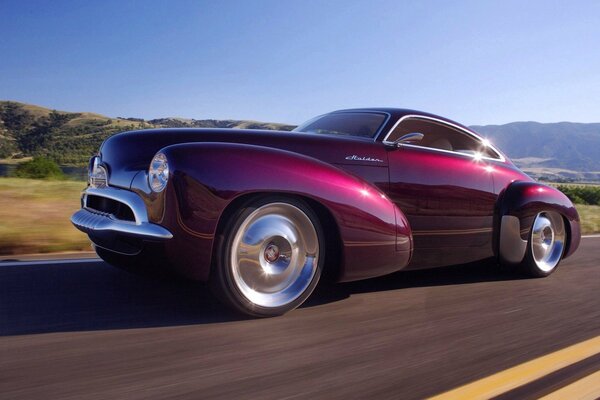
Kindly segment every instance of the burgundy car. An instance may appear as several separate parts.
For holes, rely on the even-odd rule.
[[[338,282],[371,278],[402,270],[437,267],[495,258],[501,264],[517,266],[534,277],[547,276],[578,247],[580,239],[579,217],[572,203],[560,191],[532,180],[515,166],[501,151],[466,127],[441,117],[407,109],[375,108],[337,111],[314,118],[291,132],[217,129],[167,129],[124,132],[108,138],[90,164],[89,186],[82,195],[82,208],[72,216],[73,225],[89,235],[99,256],[109,263],[130,270],[172,269],[189,278],[208,282],[222,301],[245,313],[256,316],[279,315],[297,307],[307,299],[324,273]]]

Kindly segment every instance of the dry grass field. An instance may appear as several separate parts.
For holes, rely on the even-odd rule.
[[[579,213],[582,224],[582,234],[600,233],[600,206],[596,205],[586,205],[576,204],[576,207]]]
[[[68,251],[90,250],[90,245],[86,235],[75,229],[71,224],[69,220],[70,215],[80,207],[79,199],[81,191],[85,188],[85,183],[80,181],[52,181],[14,178],[0,178],[0,255],[59,252]]]

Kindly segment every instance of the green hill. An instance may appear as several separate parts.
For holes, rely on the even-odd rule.
[[[294,126],[254,121],[172,118],[149,119],[117,117],[113,118],[90,112],[70,112],[53,110],[39,106],[9,101],[0,101],[0,164],[14,163],[33,156],[45,156],[54,160],[63,166],[85,166],[88,160],[98,149],[104,139],[115,133],[128,130],[174,127],[271,129],[291,130]],[[520,167],[533,177],[556,181],[600,181],[600,123],[555,123],[516,122],[503,125],[472,126],[472,128],[490,139]]]
[[[103,140],[113,134],[128,130],[171,127],[207,127],[230,128],[267,129],[292,130],[294,126],[274,123],[266,123],[255,121],[221,120],[201,120],[177,118],[167,118],[147,120],[136,118],[113,118],[90,112],[70,112],[53,110],[35,105],[8,101],[0,101],[0,160],[5,163],[16,161],[33,156],[47,156],[62,165],[83,166],[98,149]]]

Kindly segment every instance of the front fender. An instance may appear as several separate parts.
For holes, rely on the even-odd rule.
[[[313,158],[288,151],[252,145],[227,143],[188,143],[169,146],[161,150],[167,157],[172,176],[165,194],[165,206],[162,223],[173,231],[174,240],[169,243],[172,257],[186,266],[185,275],[205,281],[208,277],[217,227],[225,209],[238,198],[254,193],[275,193],[301,196],[318,202],[329,211],[336,223],[342,247],[341,264],[339,281],[347,281],[377,276],[400,270],[408,264],[412,248],[411,232],[405,216],[384,193],[371,184],[334,166]],[[326,230],[330,235],[337,230]]]
[[[523,181],[517,181],[512,183],[500,194],[498,202],[498,212],[500,228],[498,242],[498,253],[501,260],[510,263],[518,263],[523,259],[533,220],[540,211],[555,211],[563,216],[568,234],[568,238],[563,258],[570,256],[578,247],[581,238],[579,216],[574,206],[567,196],[555,188],[537,182]]]

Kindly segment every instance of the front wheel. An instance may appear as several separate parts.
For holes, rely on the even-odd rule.
[[[297,307],[305,301],[315,288],[321,275],[324,256],[324,236],[318,217],[305,202],[294,198],[268,197],[256,201],[238,211],[230,220],[220,239],[217,262],[211,277],[211,284],[217,296],[238,310],[249,315],[263,317],[280,315]]]
[[[529,237],[525,258],[522,264],[523,270],[529,275],[535,277],[544,277],[550,275],[558,266],[564,252],[567,236],[563,217],[558,213],[550,211],[545,211],[537,214],[534,220]]]

